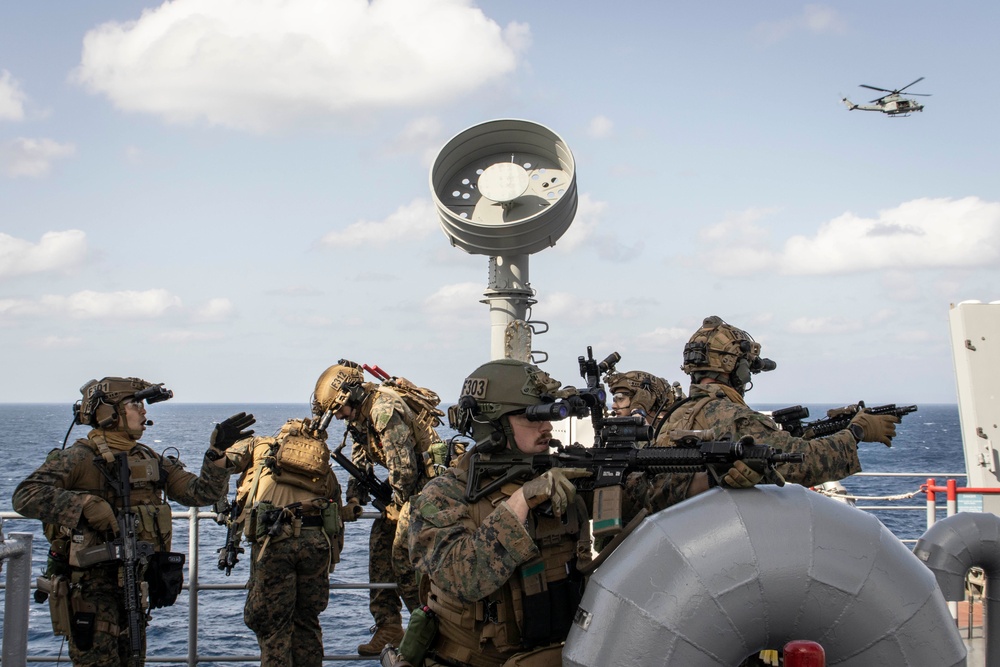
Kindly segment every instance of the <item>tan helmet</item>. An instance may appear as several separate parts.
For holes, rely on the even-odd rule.
[[[317,380],[313,397],[314,402],[313,413],[321,414],[326,411],[335,412],[345,405],[357,405],[364,398],[364,372],[362,367],[357,363],[341,358],[336,364],[326,369]]]
[[[514,440],[508,423],[502,417],[511,413],[521,412],[529,407],[551,401],[561,384],[535,365],[511,359],[497,359],[481,365],[465,379],[457,406],[458,418],[455,429],[476,440],[480,452],[501,449]]]
[[[623,393],[630,397],[630,408],[644,410],[648,415],[652,416],[668,404],[673,395],[668,382],[664,379],[643,371],[610,372],[604,379],[612,394]]]
[[[97,428],[126,431],[135,437],[141,436],[141,431],[137,433],[129,432],[121,405],[125,400],[132,399],[140,392],[151,387],[161,387],[139,378],[106,377],[99,380],[93,379],[84,384],[80,389],[82,398],[78,406],[74,406],[75,418],[77,423]]]
[[[750,383],[751,374],[773,370],[776,366],[775,362],[760,357],[761,346],[747,332],[728,324],[715,315],[704,319],[702,326],[691,338],[684,348],[684,363],[681,369],[696,381],[707,376],[730,385],[742,394],[746,384]]]

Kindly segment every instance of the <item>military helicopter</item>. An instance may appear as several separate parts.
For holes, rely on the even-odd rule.
[[[867,104],[854,104],[846,96],[842,100],[849,110],[879,111],[892,116],[906,116],[913,112],[923,111],[924,106],[916,101],[902,96],[901,92],[925,78],[921,77],[900,89],[892,90],[861,84],[861,87],[883,92],[887,94],[873,100]],[[918,96],[930,96],[930,94],[909,93],[909,95]]]

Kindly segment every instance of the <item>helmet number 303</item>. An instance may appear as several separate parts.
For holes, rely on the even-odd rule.
[[[470,377],[465,380],[462,391],[463,396],[467,395],[477,399],[482,399],[486,397],[486,393],[489,381],[485,378],[478,378]]]

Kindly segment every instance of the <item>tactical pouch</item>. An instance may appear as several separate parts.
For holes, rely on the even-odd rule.
[[[261,541],[266,538],[273,524],[280,515],[280,510],[273,504],[262,500],[254,509],[253,534],[254,541]]]
[[[322,510],[321,515],[323,523],[323,530],[330,538],[335,537],[341,534],[343,526],[340,514],[341,508],[339,502],[331,502]]]
[[[71,601],[72,615],[70,625],[70,636],[73,644],[78,650],[85,651],[90,650],[93,646],[94,637],[96,626],[96,606],[83,600],[75,595]]]
[[[438,633],[438,622],[435,613],[427,606],[417,608],[411,613],[408,625],[399,646],[399,655],[405,660],[413,665],[418,666],[422,664],[425,655]]]
[[[523,653],[518,654],[505,661],[501,667],[561,667],[562,663],[562,644],[554,646],[550,646]]]
[[[148,584],[149,602],[149,608],[154,609],[173,605],[182,589],[183,583],[183,568],[185,561],[185,553],[157,552],[150,557],[146,570],[145,580]]]
[[[290,434],[283,437],[275,457],[279,467],[283,472],[287,471],[301,474],[310,477],[316,477],[325,476],[330,470],[329,460],[330,452],[325,442],[307,436]]]
[[[53,630],[55,636],[69,636],[71,630],[70,615],[69,581],[68,577],[61,575],[51,576],[50,578],[38,578],[38,590],[44,590],[48,595],[49,607]]]

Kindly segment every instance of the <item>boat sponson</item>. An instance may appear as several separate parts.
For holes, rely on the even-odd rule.
[[[745,490],[715,489],[647,518],[592,575],[563,653],[563,665],[594,667],[616,664],[710,666],[739,664],[744,658],[766,648],[780,649],[791,639],[816,640],[825,648],[827,664],[845,667],[965,665],[966,649],[932,573],[874,516],[791,483],[785,487],[761,486]]]

